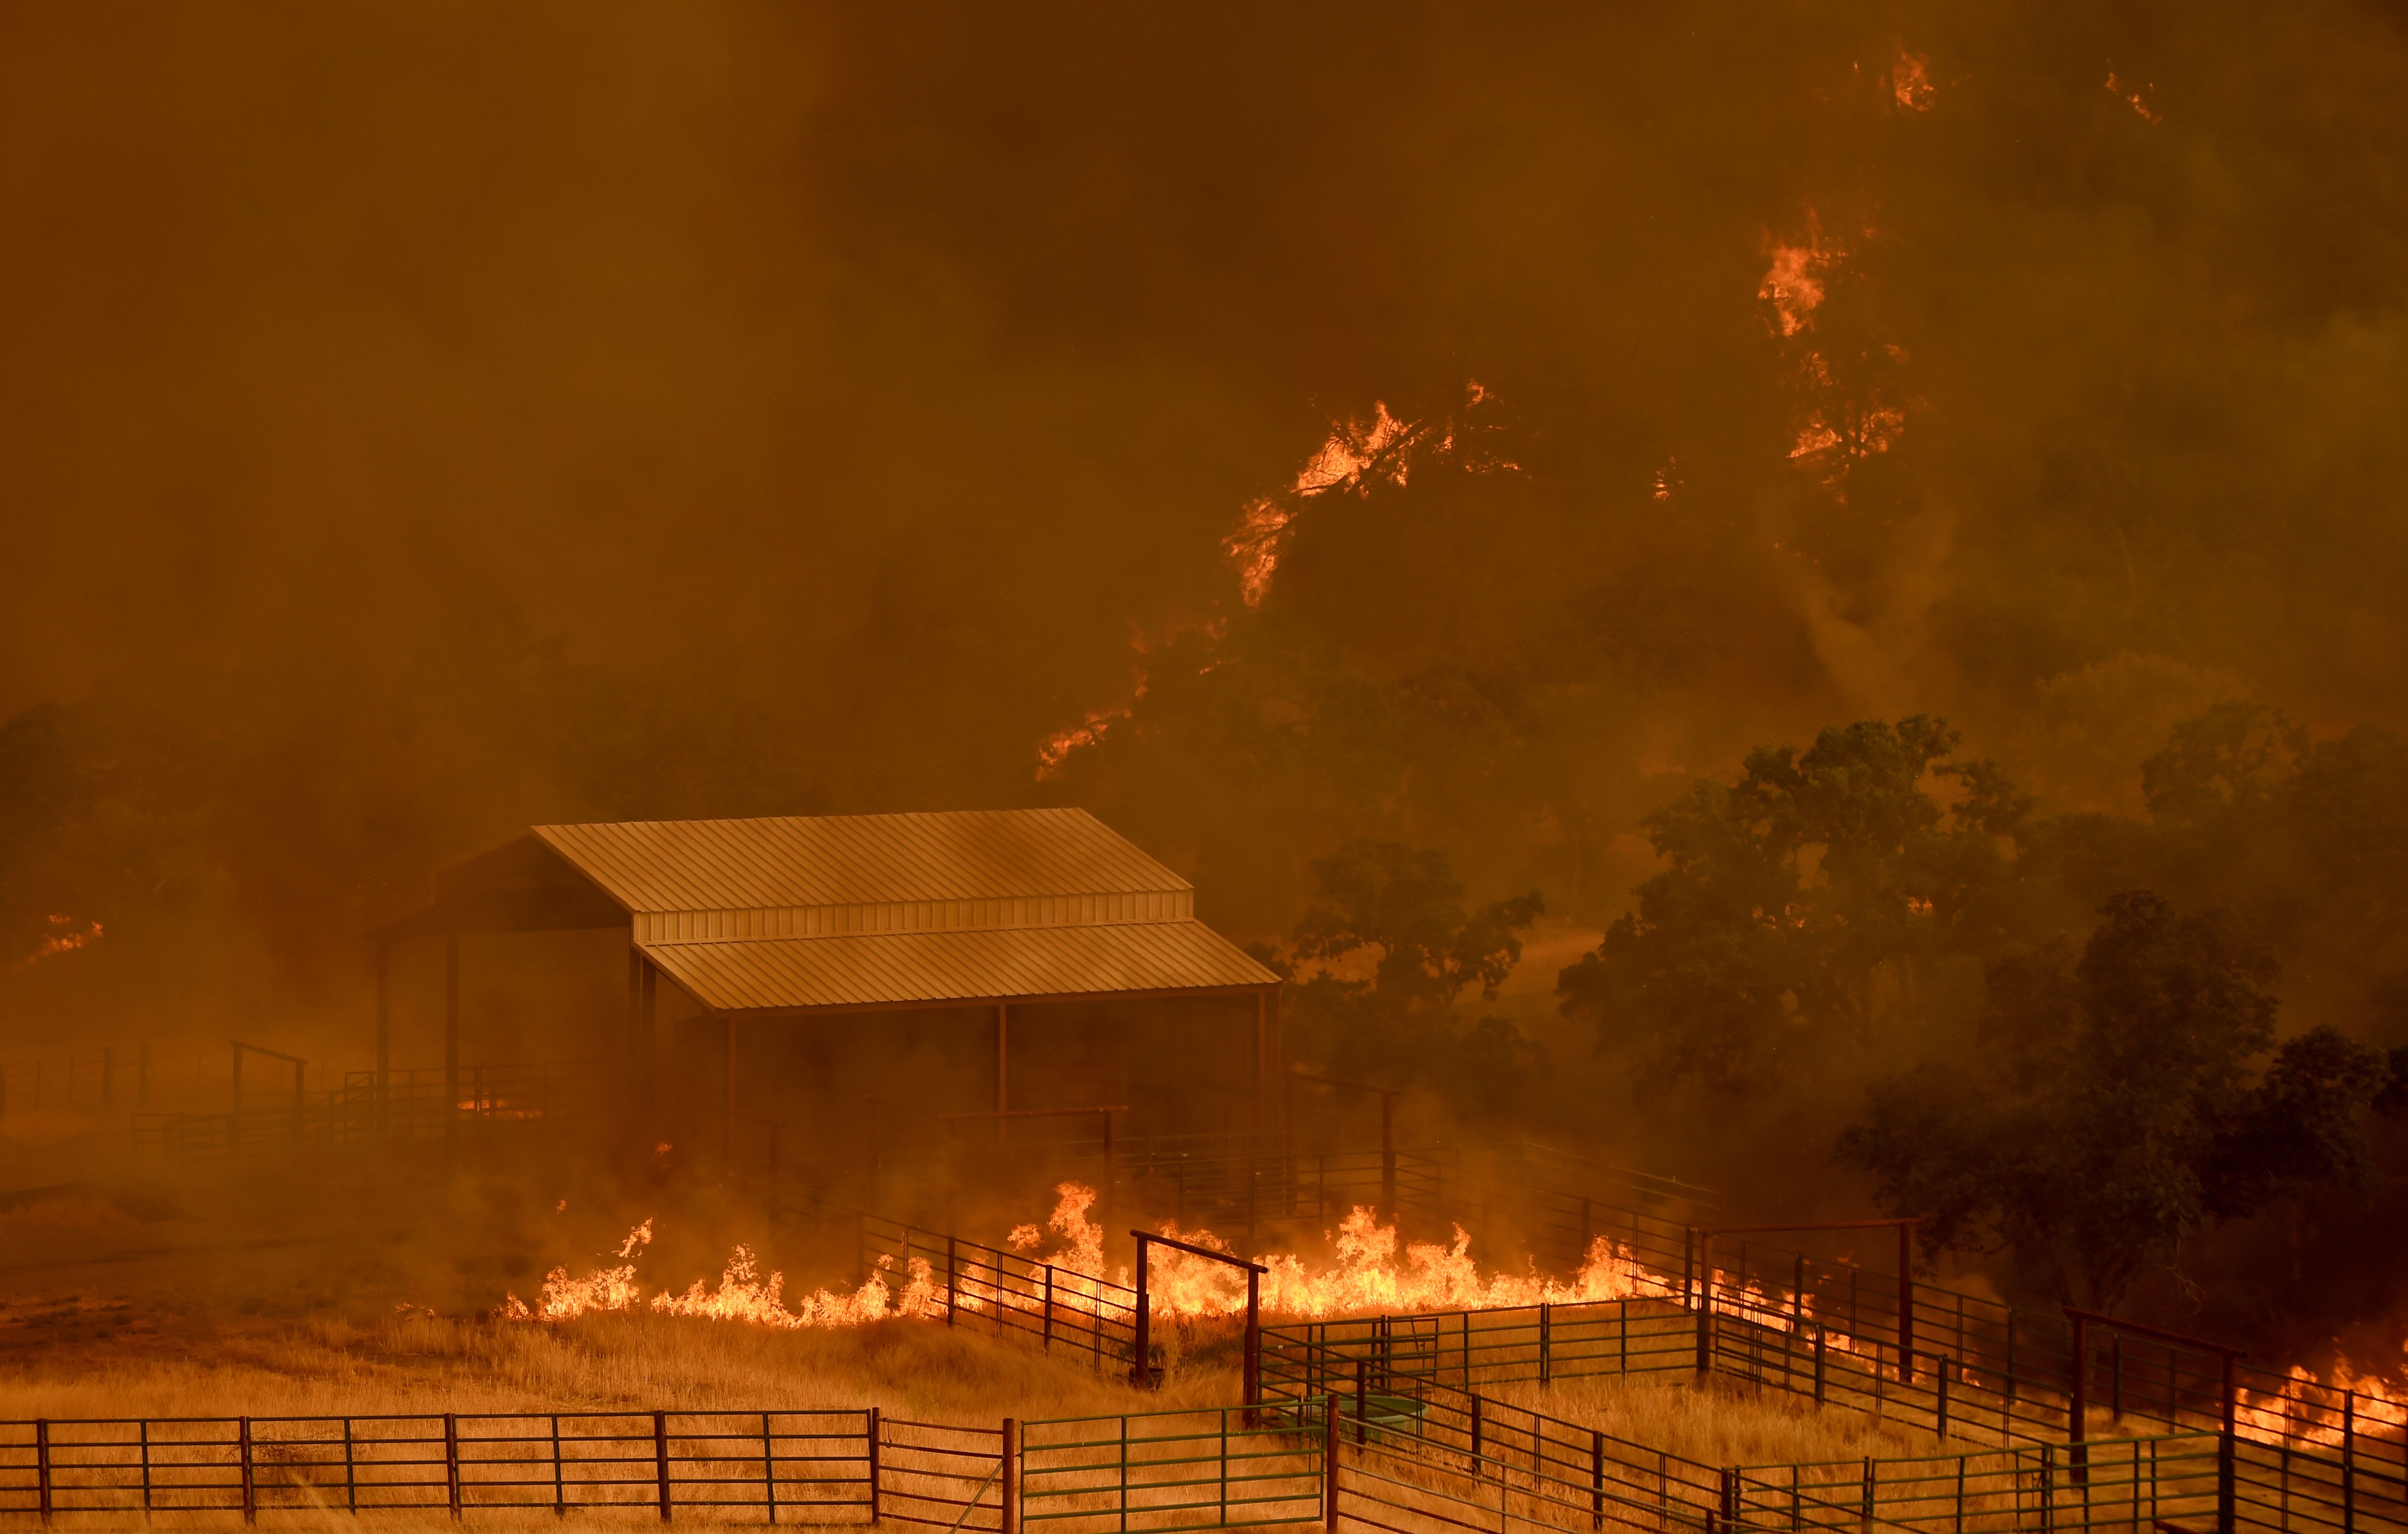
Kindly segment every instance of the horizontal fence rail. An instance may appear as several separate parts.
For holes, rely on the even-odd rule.
[[[641,1509],[667,1520],[676,1510],[749,1510],[775,1522],[867,1522],[877,1505],[879,1417],[871,1411],[764,1411],[756,1412],[609,1412],[127,1420],[58,1419],[0,1424],[0,1512],[38,1515],[233,1512],[253,1522],[262,1512],[539,1510]]]
[[[1136,1291],[1095,1275],[791,1192],[779,1197],[771,1213],[776,1222],[854,1243],[857,1274],[884,1273],[891,1284],[915,1285],[903,1298],[907,1309],[942,1318],[948,1326],[1017,1336],[1047,1351],[1075,1355],[1098,1369],[1127,1368],[1135,1348]]]
[[[1288,1525],[1320,1521],[1324,1512],[1326,1429],[1316,1409],[1250,1426],[1248,1409],[1236,1407],[1139,1415],[1029,1422],[1022,1430],[1018,1512],[1020,1528],[1089,1534]]]
[[[2219,1486],[2231,1501],[2231,1527],[2313,1531],[2408,1530],[2408,1481],[2397,1457],[2369,1459],[2339,1448],[2254,1441],[2243,1425],[2229,1445],[2230,1470],[2220,1469],[2221,1435],[2195,1433],[2066,1443],[2063,1425],[2045,1438],[2047,1415],[2023,1415],[2018,1402],[1965,1379],[1952,1358],[1920,1355],[1905,1371],[1879,1343],[1850,1351],[1828,1335],[1711,1312],[1684,1312],[1665,1301],[1624,1300],[1354,1319],[1265,1328],[1261,1369],[1266,1398],[1293,1405],[1335,1393],[1343,1433],[1394,1450],[1451,1444],[1457,1453],[1520,1410],[1477,1396],[1477,1385],[1604,1375],[1693,1374],[1703,1358],[1712,1372],[1952,1437],[1998,1444],[1994,1452],[1851,1465],[1872,1487],[1904,1486],[1869,1515],[1902,1527],[1937,1528],[1915,1499],[1947,1494],[1947,1527],[1962,1515],[1974,1527],[2052,1528],[2128,1523],[2142,1501],[2162,1510],[2143,1519],[2202,1530],[2218,1525]],[[1717,1507],[1725,1522],[1756,1516],[1776,1482],[1806,1527],[1823,1467],[1789,1467],[1740,1471],[1756,1514],[1726,1494]],[[1712,1467],[1679,1471],[1669,1455],[1657,1470],[1660,1516],[1687,1507],[1702,1527]],[[1598,1473],[1643,1489],[1648,1448],[1598,1441]],[[1607,1512],[1635,1511],[1626,1489],[1607,1489]],[[1846,1503],[1849,1522],[1868,1516],[1860,1484]],[[1549,1494],[1548,1472],[1534,1466],[1529,1497]],[[2024,1488],[2001,1501],[2000,1484]]]
[[[0,1063],[0,1117],[46,1110],[108,1111],[149,1103],[151,1081],[150,1046],[145,1042],[128,1050],[113,1046]]]
[[[380,1082],[375,1071],[346,1071],[340,1087],[296,1091],[269,1088],[244,1092],[240,1107],[211,1112],[137,1113],[132,1121],[136,1150],[180,1156],[209,1156],[310,1143],[362,1143],[381,1139],[424,1139],[463,1132],[486,1134],[516,1125],[543,1126],[595,1115],[609,1087],[609,1068],[597,1061],[553,1065],[461,1066],[455,1076],[438,1068],[387,1072]]]

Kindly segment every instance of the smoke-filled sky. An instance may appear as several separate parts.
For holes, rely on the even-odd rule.
[[[136,950],[145,930],[258,939],[226,984],[341,968],[359,925],[406,902],[432,866],[538,819],[952,807],[1079,796],[1199,877],[1209,911],[1238,931],[1276,931],[1295,913],[1300,859],[1361,831],[1451,848],[1479,890],[1540,883],[1557,910],[1601,919],[1648,866],[1636,818],[1750,746],[1856,717],[1943,712],[2059,805],[2128,808],[2168,724],[2222,697],[2258,696],[2328,730],[2401,720],[2408,399],[2408,49],[2399,10],[2375,5],[1044,7],[438,6],[22,8],[0,20],[0,434],[11,550],[0,650],[9,941],[29,951],[63,914]],[[1378,407],[1422,434],[1386,463],[1313,495],[1296,487],[1328,441],[1381,441]],[[1253,504],[1276,521],[1258,607],[1225,543]],[[1230,713],[1312,725],[1276,760],[1244,748]],[[1096,713],[1104,722],[1040,783],[1039,747]]]

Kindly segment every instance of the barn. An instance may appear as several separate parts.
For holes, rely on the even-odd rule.
[[[1128,1110],[1153,1133],[1263,1129],[1280,1061],[1279,976],[1197,918],[1194,886],[1081,809],[544,824],[437,872],[429,903],[377,929],[377,1079],[380,1102],[392,1079],[396,957],[440,950],[444,1104],[464,1100],[464,1040],[474,1043],[479,1020],[464,1016],[463,939],[494,954],[495,935],[584,932],[625,952],[624,1013],[579,1019],[581,1044],[618,1071],[631,1112],[732,1144],[743,1124],[778,1124],[793,1139],[843,1139],[920,1115],[996,1120],[1109,1107]]]

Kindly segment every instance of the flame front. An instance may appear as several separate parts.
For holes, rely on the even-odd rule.
[[[1629,1252],[1603,1236],[1593,1240],[1581,1269],[1570,1282],[1544,1277],[1526,1262],[1522,1271],[1482,1274],[1470,1253],[1472,1237],[1457,1225],[1451,1243],[1402,1241],[1395,1225],[1381,1226],[1373,1209],[1357,1206],[1326,1239],[1335,1261],[1312,1266],[1296,1253],[1261,1255],[1260,1306],[1266,1314],[1310,1319],[1360,1313],[1484,1308],[1630,1297],[1657,1289]],[[1174,1318],[1238,1314],[1245,1309],[1245,1274],[1226,1264],[1170,1248],[1156,1248],[1149,1258],[1149,1308],[1154,1315]],[[1129,1285],[1126,1268],[1106,1275],[1101,1259],[1102,1230],[1085,1217],[1096,1192],[1078,1183],[1063,1183],[1049,1226],[1068,1244],[1049,1261],[1061,1269]],[[1158,1229],[1167,1238],[1236,1256],[1237,1250],[1207,1229],[1186,1230],[1167,1220]],[[1016,1245],[1034,1245],[1017,1239],[1035,1230],[1025,1226],[1014,1233]]]
[[[1595,1240],[1579,1272],[1570,1282],[1545,1277],[1526,1261],[1521,1270],[1483,1273],[1470,1254],[1472,1237],[1457,1225],[1451,1242],[1406,1242],[1369,1207],[1356,1207],[1327,1238],[1333,1260],[1312,1264],[1296,1253],[1265,1255],[1261,1297],[1265,1313],[1307,1319],[1358,1313],[1498,1307],[1629,1297],[1661,1289],[1627,1250],[1604,1237]],[[653,1237],[650,1219],[631,1231],[612,1260],[580,1278],[555,1266],[531,1303],[511,1293],[494,1313],[503,1320],[558,1323],[597,1314],[655,1313],[789,1329],[853,1326],[891,1316],[941,1317],[948,1298],[926,1258],[910,1257],[898,1290],[891,1255],[853,1291],[822,1289],[789,1305],[780,1271],[763,1272],[752,1248],[737,1245],[715,1288],[699,1279],[683,1290],[648,1291],[637,1276],[638,1260]],[[1106,1270],[1103,1228],[1088,1216],[1099,1196],[1092,1186],[1065,1181],[1045,1226],[1021,1225],[1010,1232],[1009,1244],[1055,1270],[1054,1304],[1090,1313],[1109,1306],[1104,1285],[1130,1286],[1127,1268]],[[1243,1312],[1245,1276],[1237,1269],[1174,1249],[1157,1249],[1151,1261],[1148,1286],[1151,1312],[1165,1318],[1202,1318]],[[1022,1300],[974,1279],[955,1286],[952,1304],[973,1313]],[[1187,1230],[1165,1221],[1162,1236],[1236,1255],[1233,1247],[1209,1230]],[[1056,1250],[1037,1257],[1049,1234]]]

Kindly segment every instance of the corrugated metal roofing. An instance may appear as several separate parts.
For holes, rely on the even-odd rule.
[[[1004,900],[1042,896],[1192,893],[1192,886],[1080,809],[538,825],[532,831],[631,912],[678,912]]]
[[[1106,925],[647,944],[643,951],[681,986],[713,1011],[881,1006],[1260,986],[1278,983],[1275,975],[1200,922],[1188,920]]]

